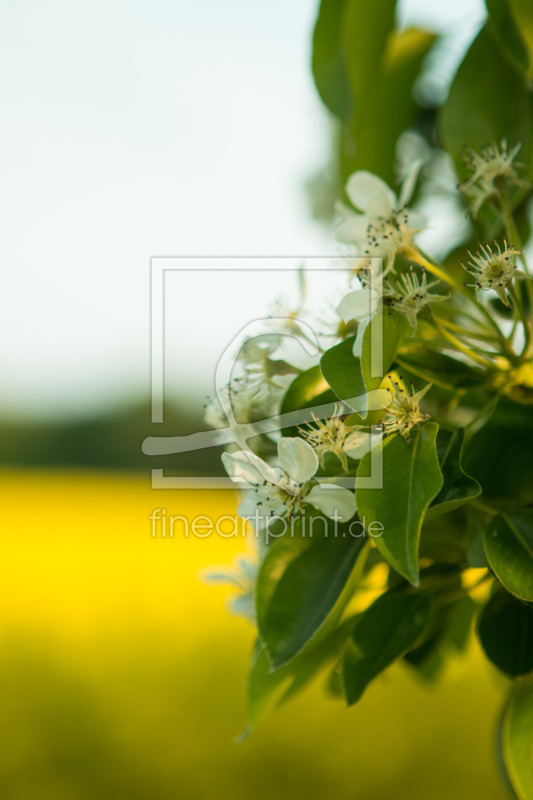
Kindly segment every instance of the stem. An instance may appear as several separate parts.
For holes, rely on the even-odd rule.
[[[533,310],[533,284],[524,251],[522,240],[517,227],[515,223],[507,191],[507,185],[499,196],[501,209],[503,213],[506,232],[511,244],[520,251],[520,256],[527,278],[527,288],[530,307]]]
[[[470,292],[462,285],[458,283],[442,269],[427,259],[417,248],[413,247],[407,257],[422,266],[438,278],[459,292],[475,305],[488,321],[495,332],[503,349],[508,353],[509,346],[496,321],[486,307]]]
[[[494,369],[494,364],[489,360],[480,355],[464,344],[455,336],[441,325],[438,319],[433,316],[431,322],[436,331],[459,351],[485,368]]]
[[[531,328],[529,320],[526,314],[521,301],[517,293],[514,285],[511,283],[506,287],[513,301],[514,309],[518,314],[522,323],[525,338],[523,350],[521,355],[523,356],[528,354],[531,346]]]
[[[495,336],[476,333],[469,331],[465,328],[454,323],[444,318],[438,317],[439,322],[444,325],[449,329],[468,337],[480,340],[481,341],[493,342],[497,339]]]

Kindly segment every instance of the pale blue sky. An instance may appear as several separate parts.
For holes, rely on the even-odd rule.
[[[144,392],[148,376],[148,263],[153,254],[322,254],[333,249],[331,236],[309,220],[303,182],[327,160],[327,119],[313,88],[309,67],[311,31],[316,11],[315,0],[196,0],[75,0],[22,0],[4,6],[0,42],[1,124],[4,142],[0,151],[2,236],[0,242],[5,287],[0,300],[2,398],[0,411],[41,416],[71,414]],[[480,14],[481,0],[425,2],[410,0],[402,4],[401,19],[454,28],[469,37]],[[197,299],[197,312],[208,320],[220,299],[206,293]]]

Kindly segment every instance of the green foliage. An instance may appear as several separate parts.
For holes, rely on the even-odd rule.
[[[522,143],[520,158],[529,166],[532,162],[532,128],[531,124],[533,101],[524,77],[508,60],[495,39],[491,26],[487,25],[482,30],[472,45],[458,71],[440,115],[440,125],[443,142],[448,152],[453,156],[458,174],[463,179],[466,174],[464,155],[467,146],[477,151],[492,142],[498,142],[504,137],[511,146]],[[532,175],[530,166],[527,177]]]
[[[312,68],[317,89],[325,105],[338,119],[341,126],[339,165],[342,181],[356,169],[369,169],[391,183],[394,178],[395,147],[400,134],[417,120],[420,110],[413,97],[413,86],[420,72],[422,64],[436,38],[433,34],[415,29],[396,31],[394,25],[396,0],[383,0],[378,8],[364,0],[322,0],[313,38]]]
[[[443,484],[443,480],[439,466],[435,444],[438,428],[435,423],[429,423],[417,430],[409,444],[401,437],[393,435],[385,440],[382,446],[383,468],[382,488],[356,488],[356,497],[360,516],[365,518],[367,526],[374,522],[381,522],[384,529],[383,535],[375,540],[378,548],[393,567],[415,586],[419,584],[419,570],[418,551],[421,527],[426,512],[431,502],[437,495]],[[360,463],[357,478],[370,476],[372,467],[370,453]]]
[[[491,598],[481,614],[478,626],[478,632],[481,643],[488,657],[503,673],[512,678],[523,677],[533,671],[533,607],[520,601],[512,595],[501,589]]]
[[[258,576],[256,594],[258,631],[273,667],[277,668],[294,658],[317,633],[341,596],[364,544],[364,538],[351,535],[349,523],[341,525],[332,523],[326,526],[324,517],[306,516],[303,520],[298,520],[290,534],[282,537],[271,546],[263,562]]]
[[[531,732],[533,728],[533,681],[517,686],[513,692],[504,716],[502,736],[505,765],[513,787],[521,800],[528,800],[531,796],[531,788],[533,784],[533,760],[531,756]]]
[[[533,510],[524,510],[493,518],[486,530],[484,538],[485,550],[489,564],[498,579],[506,589],[524,601],[533,602]]]
[[[398,661],[428,681],[436,681],[454,653],[468,650],[474,618],[483,652],[500,672],[517,685],[506,713],[500,740],[511,785],[519,797],[533,800],[533,777],[524,732],[532,727],[533,614],[533,283],[522,236],[529,236],[528,208],[533,174],[533,5],[526,0],[488,0],[489,17],[466,53],[440,106],[421,113],[412,91],[436,36],[428,32],[396,29],[394,0],[373,4],[360,0],[322,0],[313,40],[313,71],[319,94],[338,122],[337,162],[352,206],[340,208],[338,237],[348,245],[346,293],[341,302],[334,341],[321,342],[320,363],[297,375],[279,400],[282,414],[334,402],[337,412],[310,425],[283,430],[278,462],[272,457],[249,491],[282,511],[279,519],[260,534],[271,541],[262,549],[254,596],[258,639],[250,670],[248,726],[254,728],[265,716],[328,667],[330,692],[353,705],[378,675]],[[420,250],[417,237],[423,223],[417,204],[439,190],[436,163],[454,163],[471,220],[468,251],[461,245],[440,263]],[[398,141],[416,125],[427,150],[415,141],[428,166],[420,179],[416,151],[399,188],[390,189],[397,172]],[[307,520],[321,523],[311,537],[296,514],[313,505],[311,493],[328,516],[308,515]],[[334,498],[345,498],[354,516],[338,526]],[[268,376],[279,362],[267,356],[263,369]],[[293,448],[302,454],[284,463],[281,454]],[[485,241],[492,235],[502,236],[491,246]]]
[[[381,672],[403,654],[414,647],[430,623],[431,617],[431,599],[427,594],[419,593],[414,594],[392,591],[381,596],[358,620],[353,633],[348,643],[343,661],[343,683],[348,705],[352,705],[359,700],[369,683]]]
[[[481,488],[477,481],[466,474],[462,467],[462,455],[465,431],[462,427],[454,431],[440,428],[438,432],[436,444],[439,463],[443,478],[443,482],[441,490],[432,502],[427,514],[427,519],[439,514],[447,513],[477,497],[481,492]]]

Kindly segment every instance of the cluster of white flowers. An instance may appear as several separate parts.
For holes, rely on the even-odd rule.
[[[362,170],[351,175],[345,191],[354,208],[340,205],[337,239],[349,246],[350,281],[357,280],[358,288],[351,286],[336,305],[337,320],[331,325],[332,336],[341,339],[357,322],[353,350],[355,356],[361,356],[364,333],[370,321],[382,306],[405,317],[415,331],[419,315],[430,304],[445,301],[449,296],[431,291],[440,281],[428,282],[424,267],[435,269],[419,251],[413,237],[426,226],[424,216],[406,207],[415,189],[421,164],[415,161],[406,172],[398,197],[379,177]],[[248,448],[223,454],[222,459],[228,475],[246,486],[237,512],[260,534],[268,530],[274,519],[292,519],[305,513],[308,506],[334,520],[349,521],[357,511],[354,491],[335,484],[334,479],[321,477],[336,462],[346,477],[350,472],[350,459],[360,460],[376,442],[368,427],[350,425],[340,407],[331,416],[298,429],[299,436],[279,439],[276,458],[263,459]],[[300,271],[300,303],[293,307],[279,297],[271,308],[272,321],[278,323],[278,335],[267,334],[246,342],[237,358],[245,374],[227,390],[226,400],[230,401],[237,421],[248,422],[261,411],[265,417],[276,413],[292,375],[283,373],[282,362],[273,359],[283,333],[300,334],[305,297],[305,277]],[[475,215],[483,203],[501,191],[501,179],[510,184],[523,185],[516,173],[514,160],[520,146],[508,150],[505,140],[498,148],[495,144],[478,154],[471,151],[467,157],[472,176],[459,188],[472,199],[471,211]],[[464,266],[474,277],[477,290],[495,290],[503,302],[507,303],[507,290],[517,271],[513,259],[519,253],[504,242],[503,248],[484,245]],[[431,386],[408,391],[402,380],[389,376],[391,388],[381,424],[382,435],[398,434],[408,440],[413,427],[430,417],[420,409],[420,402]],[[240,561],[237,569],[219,570],[213,579],[228,582],[241,593],[233,602],[233,610],[252,620],[254,587],[260,558]],[[208,404],[205,420],[213,427],[222,427],[226,421],[219,408]],[[437,276],[447,277],[438,269]]]

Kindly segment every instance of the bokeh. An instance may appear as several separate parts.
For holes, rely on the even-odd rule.
[[[3,265],[0,437],[2,557],[0,561],[0,794],[6,800],[214,800],[218,798],[376,800],[506,799],[492,746],[505,691],[500,679],[482,660],[475,643],[442,674],[437,685],[424,682],[405,665],[391,669],[353,710],[330,698],[323,676],[297,700],[284,706],[245,741],[236,741],[244,726],[246,667],[254,639],[252,628],[225,611],[226,589],[205,586],[197,576],[206,565],[230,563],[244,542],[219,536],[152,538],[149,516],[159,506],[188,517],[234,513],[237,498],[230,492],[159,492],[150,488],[150,459],[141,453],[141,440],[154,433],[149,406],[149,259],[156,254],[322,254],[331,250],[328,162],[334,131],[313,87],[310,66],[311,33],[317,9],[314,0],[262,2],[154,2],[25,0],[6,8],[2,38],[6,147],[3,153]],[[485,14],[481,2],[400,2],[401,24],[425,24],[441,34],[440,62],[430,65],[422,92],[441,92]],[[171,397],[160,433],[175,435],[202,428],[204,394],[184,377],[182,390]],[[218,451],[193,453],[185,464],[167,456],[157,464],[176,473],[220,474]],[[198,325],[208,325],[222,301],[207,289],[196,301]]]

